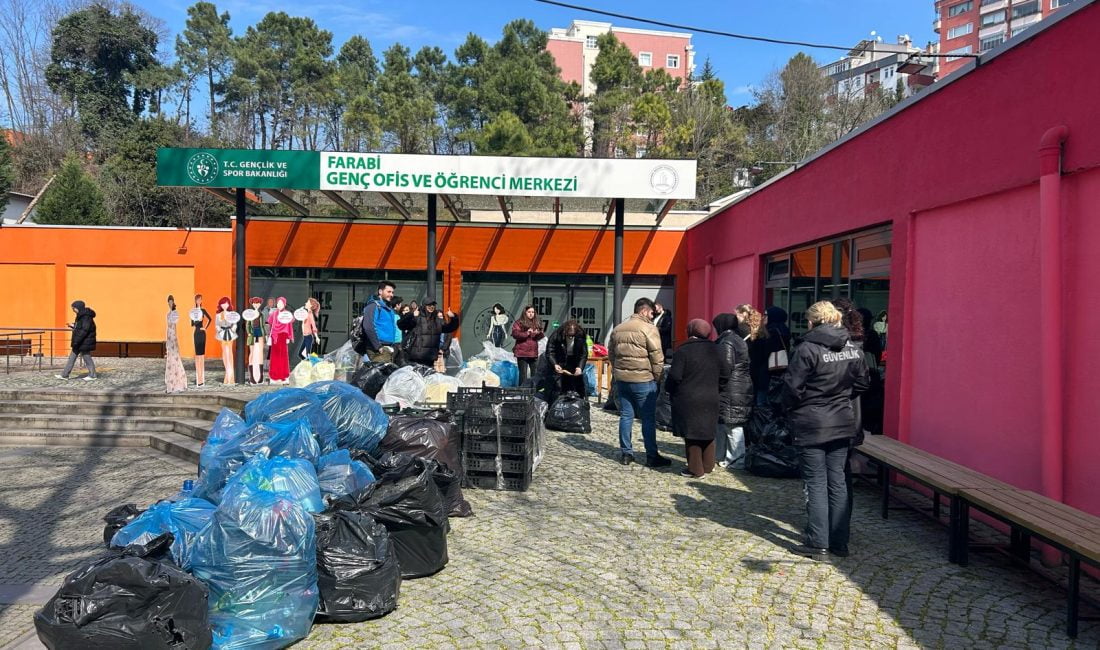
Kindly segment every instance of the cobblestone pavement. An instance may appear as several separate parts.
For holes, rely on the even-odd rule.
[[[0,367],[0,389],[56,389],[97,391],[165,391],[164,360],[159,359],[95,357],[98,380],[94,381],[82,381],[87,372],[79,366],[74,369],[69,380],[62,380],[54,377],[63,370],[65,359],[55,359],[53,368],[46,367],[41,370],[16,370],[6,374]],[[189,383],[188,392],[254,394],[261,390],[268,390],[271,386],[257,387],[237,384],[227,386],[222,383],[225,374],[220,360],[208,358],[205,367],[205,385],[200,388],[195,387],[194,363],[190,360],[183,360]]]
[[[399,610],[380,620],[359,624],[317,625],[301,648],[380,647],[384,648],[521,647],[703,648],[712,647],[797,648],[1093,648],[1100,642],[1100,625],[1084,622],[1076,645],[1064,636],[1064,588],[1047,583],[1035,573],[1014,568],[996,554],[973,554],[969,568],[954,567],[945,560],[946,530],[915,513],[899,509],[882,521],[873,488],[857,490],[851,558],[818,563],[789,555],[784,547],[796,542],[803,515],[799,481],[766,479],[720,469],[703,481],[679,478],[683,457],[676,439],[661,433],[663,451],[678,462],[665,471],[616,464],[616,419],[595,412],[593,435],[550,433],[545,458],[528,493],[466,490],[477,515],[452,521],[449,566],[436,576],[403,582]],[[102,513],[119,502],[148,501],[175,491],[186,470],[143,449],[0,449],[0,469],[5,477],[0,504],[0,568],[5,583],[56,580],[98,551]],[[32,607],[0,608],[0,643],[30,628]]]

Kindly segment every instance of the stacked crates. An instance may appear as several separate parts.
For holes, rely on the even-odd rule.
[[[489,387],[476,388],[464,387],[449,395],[448,408],[461,416],[462,450],[466,487],[525,491],[530,485],[540,443],[540,423],[532,389],[521,388],[502,389]]]

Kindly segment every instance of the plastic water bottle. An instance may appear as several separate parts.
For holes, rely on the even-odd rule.
[[[180,501],[191,497],[194,487],[194,480],[190,479],[187,479],[183,481],[182,489],[175,496],[171,501]]]

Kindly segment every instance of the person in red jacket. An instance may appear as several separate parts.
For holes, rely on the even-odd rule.
[[[538,341],[545,336],[534,306],[529,305],[523,310],[521,318],[513,323],[511,334],[515,341],[513,352],[517,359],[519,371],[519,382],[521,386],[526,385],[528,379],[534,376],[539,354]]]

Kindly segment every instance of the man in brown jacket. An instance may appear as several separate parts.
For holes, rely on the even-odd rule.
[[[660,335],[657,329],[652,323],[654,312],[654,302],[647,298],[641,298],[635,302],[633,315],[612,331],[609,343],[609,352],[620,409],[619,433],[621,454],[620,461],[624,466],[634,462],[632,442],[632,426],[636,413],[642,421],[642,435],[646,453],[648,467],[663,467],[671,464],[670,460],[659,455],[656,440],[656,409],[658,381],[662,372],[664,359]]]

